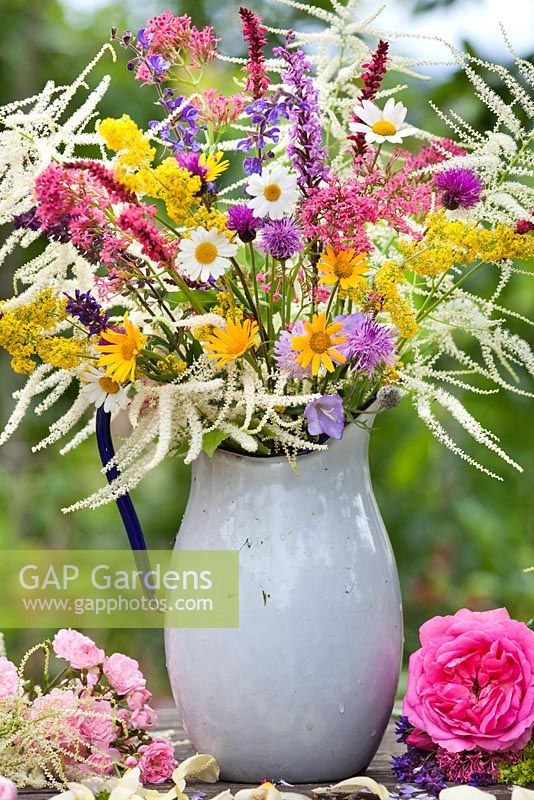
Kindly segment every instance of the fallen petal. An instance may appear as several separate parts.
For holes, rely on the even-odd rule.
[[[512,792],[511,796],[511,800],[534,800],[534,790],[528,789],[524,787],[514,786]]]
[[[312,792],[317,795],[324,794],[353,794],[364,791],[374,794],[382,800],[388,800],[389,796],[389,792],[385,786],[368,777],[362,776],[358,776],[341,781],[341,782],[326,788],[313,789]]]
[[[441,790],[439,796],[439,800],[496,800],[495,795],[484,791],[476,787],[468,785],[459,785]]]
[[[215,783],[219,780],[220,769],[218,764],[213,756],[204,754],[197,754],[183,761],[172,774],[173,781],[177,784],[181,781],[190,778],[195,778],[198,780],[209,783]]]

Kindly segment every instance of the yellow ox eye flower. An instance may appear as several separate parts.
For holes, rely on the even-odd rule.
[[[99,366],[105,367],[106,374],[110,376],[119,383],[129,380],[134,382],[138,353],[146,345],[146,336],[130,321],[126,312],[124,316],[124,331],[116,331],[112,328],[107,328],[102,334],[103,343],[96,346],[97,350],[105,354],[99,360]]]
[[[218,366],[223,367],[229,362],[241,357],[251,348],[259,343],[258,334],[258,325],[256,321],[248,320],[228,320],[225,330],[215,328],[213,333],[207,336],[207,342],[204,346],[205,350],[210,351],[207,358],[218,359]]]
[[[341,365],[346,361],[345,357],[337,350],[336,346],[345,342],[346,336],[335,336],[343,327],[342,323],[327,324],[326,312],[319,314],[314,314],[311,323],[306,321],[303,323],[307,334],[300,336],[294,336],[292,340],[292,349],[299,352],[297,360],[304,369],[311,363],[312,375],[317,375],[322,364],[330,372],[334,371],[334,362]]]
[[[339,282],[341,289],[346,289],[355,288],[366,283],[364,275],[368,270],[368,262],[366,253],[357,254],[354,249],[336,252],[331,247],[327,247],[318,265],[318,269],[325,274],[320,278],[319,283],[322,284],[334,285]]]
[[[216,181],[219,176],[229,167],[230,162],[226,159],[223,160],[223,153],[220,151],[215,153],[211,153],[208,155],[202,154],[199,159],[199,163],[207,170],[206,175],[206,180],[209,182]]]

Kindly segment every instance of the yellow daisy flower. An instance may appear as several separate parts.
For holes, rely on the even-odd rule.
[[[368,261],[366,252],[357,254],[354,249],[336,252],[331,247],[327,247],[317,267],[325,274],[320,278],[319,283],[332,285],[337,283],[338,281],[342,289],[356,288],[358,285],[366,283],[364,275],[368,270]]]
[[[212,352],[208,353],[208,358],[218,358],[218,366],[223,367],[229,362],[243,356],[245,352],[259,343],[258,334],[258,323],[249,319],[243,322],[239,320],[228,320],[225,330],[215,328],[213,333],[206,336],[207,344],[204,345],[205,349]]]
[[[230,163],[227,159],[223,160],[223,152],[217,151],[219,152],[207,154],[209,155],[202,154],[199,159],[199,164],[207,169],[206,178],[208,182],[216,181],[219,176],[228,168]]]
[[[346,336],[334,336],[343,326],[341,322],[328,325],[325,311],[318,315],[314,313],[312,322],[303,321],[306,334],[301,336],[293,336],[292,341],[292,350],[301,351],[296,359],[304,369],[311,363],[312,375],[317,375],[321,366],[324,365],[329,372],[335,371],[333,361],[341,364],[346,361],[345,357],[337,350],[336,346],[346,341]]]
[[[124,316],[124,332],[118,332],[111,328],[107,328],[101,335],[105,343],[96,346],[96,349],[105,354],[99,360],[98,365],[106,368],[105,372],[120,384],[128,379],[134,382],[137,356],[146,344],[146,336],[130,321],[126,312]]]

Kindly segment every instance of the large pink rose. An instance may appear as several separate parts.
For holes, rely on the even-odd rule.
[[[480,613],[463,609],[453,616],[435,617],[424,624],[420,630],[421,648],[411,656],[409,664],[408,690],[404,701],[403,712],[414,727],[427,732],[436,744],[453,753],[478,748],[487,751],[520,750],[530,741],[534,725],[534,634],[525,624],[511,619],[505,608]]]
[[[54,651],[58,658],[66,659],[74,669],[88,669],[102,664],[105,654],[103,650],[98,648],[94,642],[88,637],[72,629],[62,629],[56,634],[52,643]]]
[[[144,745],[139,748],[140,757],[139,764],[141,772],[141,779],[143,783],[148,783],[159,784],[168,780],[172,774],[177,764],[174,755],[173,747],[169,741],[162,739],[155,739],[148,745]]]
[[[9,697],[13,697],[21,693],[21,685],[16,666],[4,656],[0,656],[0,698]]]
[[[120,695],[124,695],[137,690],[144,689],[146,682],[139,668],[138,661],[120,653],[115,653],[104,660],[103,671],[113,689]]]
[[[81,703],[80,710],[82,715],[80,727],[80,733],[88,743],[101,750],[107,749],[115,738],[115,727],[116,715],[112,706],[108,701],[102,700],[92,699],[89,704]]]

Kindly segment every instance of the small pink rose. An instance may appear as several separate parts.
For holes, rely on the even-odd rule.
[[[511,619],[505,608],[480,613],[462,609],[452,616],[434,617],[420,628],[421,648],[410,657],[408,688],[402,711],[415,727],[428,733],[433,742],[449,752],[479,749],[490,752],[523,749],[530,740],[534,725],[534,632],[523,623]]]
[[[406,743],[411,746],[421,750],[430,752],[436,750],[436,746],[432,741],[429,735],[423,731],[415,729],[406,737]]]
[[[136,768],[138,763],[137,759],[133,756],[128,756],[124,761],[124,766],[129,769],[132,768]]]
[[[0,800],[16,800],[17,796],[17,790],[15,784],[10,780],[0,775]]]
[[[4,656],[0,656],[0,697],[15,697],[21,693],[21,685],[16,666]]]
[[[139,766],[141,770],[141,780],[145,783],[159,784],[164,782],[169,779],[177,764],[174,755],[173,747],[167,740],[161,739],[155,739],[148,745],[144,745],[139,748],[140,755]]]
[[[105,654],[103,650],[98,648],[94,642],[88,637],[72,629],[62,629],[55,635],[52,645],[55,653],[57,657],[68,661],[71,666],[75,669],[89,669],[102,664]]]
[[[125,695],[133,691],[145,688],[145,680],[139,668],[138,661],[120,653],[116,653],[105,659],[103,669],[104,673],[113,689],[120,695]]]
[[[157,714],[154,709],[147,705],[146,705],[141,708],[133,710],[131,714],[131,727],[141,730],[147,730],[153,728],[157,723]]]
[[[130,709],[135,710],[140,708],[150,700],[152,696],[151,692],[144,688],[130,692],[126,697],[127,702]]]

